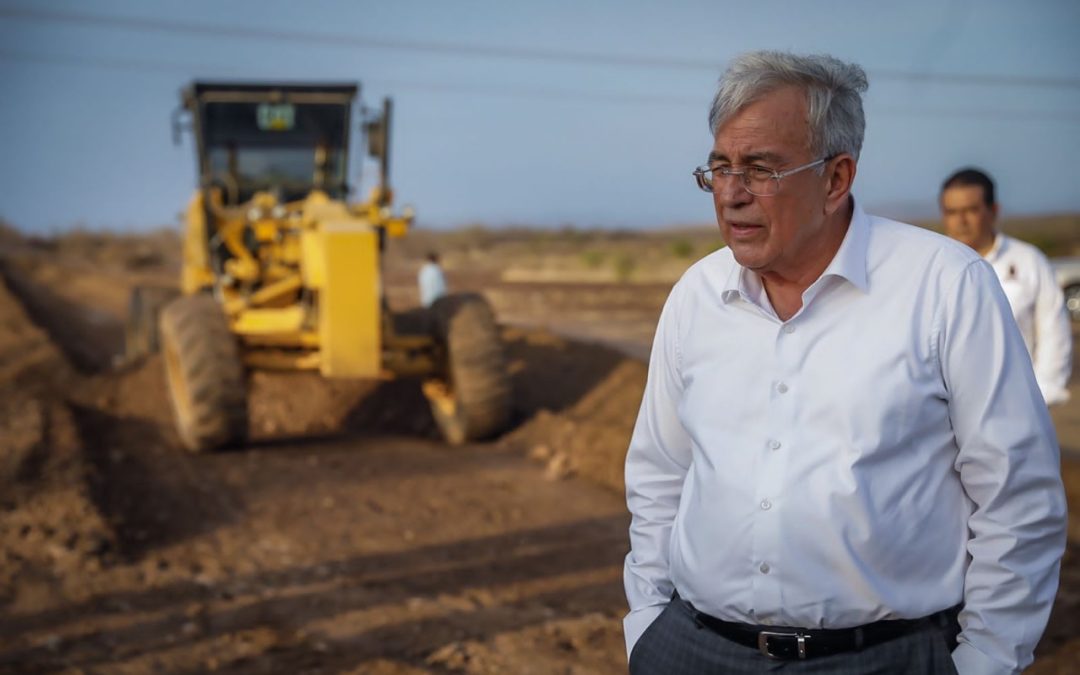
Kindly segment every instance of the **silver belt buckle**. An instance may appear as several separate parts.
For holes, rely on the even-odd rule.
[[[769,649],[769,638],[794,638],[796,641],[798,658],[801,660],[806,659],[806,639],[809,637],[801,633],[762,631],[758,633],[758,649],[760,653],[771,659],[781,659],[785,657],[771,653]]]

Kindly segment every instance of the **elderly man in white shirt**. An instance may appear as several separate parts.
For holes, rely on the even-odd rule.
[[[715,141],[707,164],[694,171],[699,186],[712,195],[721,233],[728,245],[693,265],[671,291],[659,321],[644,396],[625,464],[631,547],[625,563],[625,587],[630,609],[624,624],[631,673],[757,673],[780,666],[793,673],[1015,673],[1029,664],[1053,602],[1064,545],[1066,511],[1054,432],[1021,337],[990,266],[968,248],[932,232],[866,214],[851,194],[864,128],[861,94],[867,86],[863,69],[829,57],[757,52],[738,57],[723,75],[709,117]]]
[[[1048,405],[1066,402],[1070,397],[1067,386],[1071,372],[1072,344],[1071,327],[1062,292],[1057,283],[1051,266],[1045,255],[1034,246],[997,232],[995,224],[999,210],[993,180],[984,172],[974,168],[965,168],[956,172],[943,183],[940,198],[944,227],[947,235],[973,248],[992,266],[1004,291],[1032,359],[1039,387]]]

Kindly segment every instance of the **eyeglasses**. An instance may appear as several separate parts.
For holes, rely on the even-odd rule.
[[[825,157],[812,162],[780,172],[765,167],[753,165],[742,168],[737,168],[733,166],[721,166],[711,167],[707,165],[696,168],[693,172],[698,185],[701,190],[711,193],[715,192],[719,183],[729,176],[738,176],[741,180],[742,187],[752,195],[765,197],[775,195],[779,191],[781,179],[794,174],[821,165],[833,157]]]

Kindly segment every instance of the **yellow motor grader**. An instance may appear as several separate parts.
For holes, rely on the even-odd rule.
[[[186,116],[196,142],[199,185],[186,210],[180,294],[139,287],[132,294],[128,326],[128,357],[161,349],[178,430],[185,447],[196,452],[242,444],[248,433],[247,372],[251,369],[317,370],[326,378],[416,378],[430,404],[434,419],[446,440],[455,445],[502,432],[510,417],[510,388],[503,349],[492,311],[480,296],[469,294],[441,297],[430,309],[392,314],[385,301],[381,280],[381,255],[388,237],[405,236],[413,218],[409,210],[394,215],[388,179],[391,101],[385,99],[380,112],[353,111],[360,90],[357,84],[272,84],[195,82],[182,91],[182,105],[173,119],[175,138]],[[378,181],[365,202],[349,203],[347,182],[351,137],[356,133],[379,168]]]

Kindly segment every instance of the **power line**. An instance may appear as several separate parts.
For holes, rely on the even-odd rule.
[[[990,119],[1016,121],[1024,121],[1036,119],[1048,121],[1058,121],[1076,124],[1080,124],[1080,111],[1062,111],[1006,109],[970,108],[918,108],[885,107],[875,109],[875,113],[898,116],[963,117],[969,119]]]
[[[1015,86],[1049,88],[1063,88],[1080,89],[1080,79],[1021,76],[935,73],[925,73],[907,72],[887,69],[871,71],[873,77],[921,83],[950,84],[967,84],[997,86]]]
[[[341,46],[357,48],[407,51],[477,58],[498,58],[561,63],[629,67],[646,67],[677,70],[704,70],[717,73],[723,65],[712,61],[674,57],[619,55],[577,50],[556,50],[526,47],[479,45],[383,38],[333,33],[269,30],[241,27],[217,26],[203,23],[151,18],[126,17],[14,7],[0,8],[0,16],[33,21],[64,23],[183,34]],[[870,71],[874,79],[889,79],[913,82],[996,86],[1080,89],[1080,79],[1069,78],[975,74],[914,72],[886,69]]]
[[[589,100],[602,102],[669,105],[688,105],[703,106],[707,104],[707,98],[701,98],[598,92],[561,88],[416,81],[363,78],[364,83],[378,85],[387,89],[409,89],[427,91],[437,91],[455,94],[475,94],[510,97],[554,99],[565,102]],[[7,61],[90,68],[102,68],[157,72],[181,72],[189,75],[193,72],[201,71],[207,74],[216,74],[222,71],[235,76],[242,73],[242,69],[217,66],[196,65],[123,59],[91,59],[26,53],[0,48],[0,61]]]
[[[96,15],[77,12],[61,12],[17,7],[13,8],[0,8],[0,16],[36,21],[57,22],[187,34],[211,35],[221,37],[271,40],[378,49],[402,50],[472,57],[489,57],[561,62],[576,64],[586,63],[606,65],[679,69],[707,69],[713,72],[720,67],[717,63],[690,59],[603,54],[595,52],[555,50],[532,48],[474,45],[371,37],[329,33],[296,31],[279,31],[240,27],[217,26],[203,23],[158,19]]]
[[[226,66],[209,67],[138,60],[122,59],[94,59],[78,58],[71,56],[43,55],[16,51],[0,48],[0,60],[51,65],[161,72],[182,72],[189,73],[195,70],[224,70],[228,73],[231,69]]]
[[[376,78],[363,78],[364,83],[377,85],[389,90],[406,89],[454,94],[470,94],[517,98],[539,98],[564,102],[593,101],[606,103],[693,106],[707,106],[707,99],[703,98],[586,91],[567,88],[548,88],[531,86],[491,85],[467,83],[411,81]],[[241,69],[224,66],[214,66],[122,59],[92,59],[70,56],[43,55],[14,51],[0,48],[0,61],[6,61],[89,68],[101,68],[156,72],[178,72],[190,76],[191,72],[202,71],[207,74],[224,71],[231,76],[243,75]],[[980,108],[974,109],[929,109],[880,107],[873,109],[875,113],[884,115],[952,117],[1009,120],[1040,120],[1080,123],[1080,111],[1008,110]]]

